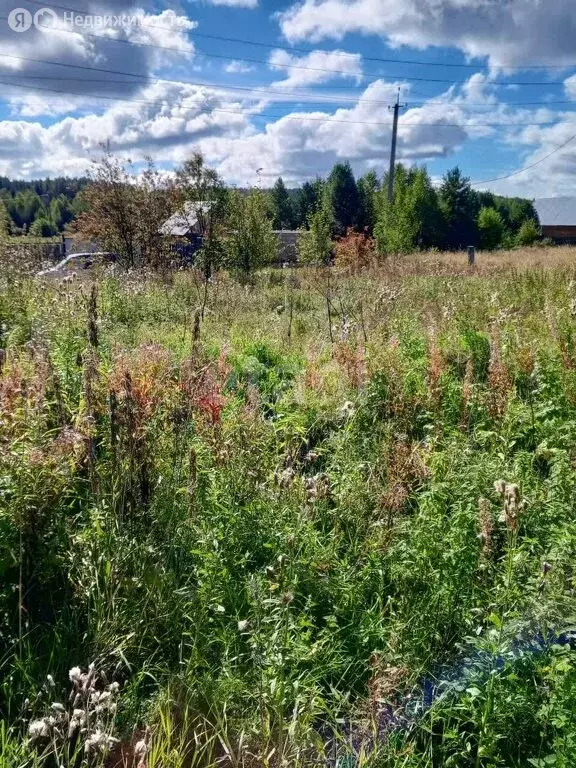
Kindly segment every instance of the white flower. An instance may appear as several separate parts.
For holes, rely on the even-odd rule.
[[[28,731],[29,737],[33,740],[44,738],[48,737],[50,732],[48,723],[43,719],[30,722]]]
[[[55,686],[55,682],[53,677],[51,676],[53,675],[48,674],[47,677],[47,682],[50,687],[54,687]]]
[[[101,750],[107,746],[108,739],[105,733],[100,730],[101,729],[96,729],[88,738],[85,743],[85,752],[88,753],[92,751]]]
[[[118,693],[120,688],[120,684],[118,682],[114,682],[109,685],[108,689],[112,694],[116,694]]]
[[[81,681],[81,670],[80,668],[76,666],[69,670],[69,678],[71,682],[76,683],[80,683]]]
[[[249,623],[248,620],[242,620],[238,621],[238,629],[240,632],[244,632],[247,628]]]

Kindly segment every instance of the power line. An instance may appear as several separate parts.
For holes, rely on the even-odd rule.
[[[360,78],[365,80],[371,77],[384,77],[412,82],[425,82],[456,85],[468,83],[468,80],[456,80],[407,76],[399,74],[379,73],[374,72],[358,74],[347,71],[293,64],[289,64],[284,67],[277,65],[277,69],[294,69]],[[185,49],[117,38],[113,38],[82,31],[63,29],[56,30],[48,25],[39,25],[51,32],[56,33],[61,32],[71,34],[77,34],[85,37],[99,39],[111,43],[117,43],[142,47],[146,47],[182,53],[189,55],[191,51]],[[512,85],[520,87],[564,86],[564,81],[557,81],[511,82],[492,84],[499,87]],[[196,49],[196,53],[205,57],[223,60],[235,61],[238,57],[229,56],[222,54],[209,53]],[[243,61],[270,66],[270,62],[266,60],[242,57]],[[8,20],[8,17],[0,16],[0,20]]]
[[[346,120],[332,116],[319,118],[309,115],[298,116],[281,113],[262,112],[256,113],[245,110],[233,110],[208,106],[205,114],[212,112],[243,115],[252,119],[270,118],[329,123],[336,123],[390,127],[389,122],[381,121]],[[47,87],[20,83],[12,83],[0,79],[0,84],[10,87],[44,91],[64,95],[98,99],[154,106],[169,104],[169,100],[165,98],[150,100],[100,94],[90,94]],[[484,127],[503,127],[548,126],[555,125],[558,121],[553,120],[542,122],[529,122],[523,121],[519,124],[496,122],[452,123],[440,122],[402,121],[402,127],[452,128],[469,129]],[[182,98],[179,102],[175,102],[176,106],[184,107],[203,106],[197,103],[186,105],[182,102],[193,97],[188,96]],[[59,80],[66,80],[66,78],[59,78]],[[102,80],[98,82],[112,82]]]
[[[576,139],[576,133],[564,143],[537,161],[525,167],[518,171],[503,176],[481,181],[471,182],[471,186],[477,186],[494,182],[508,179],[521,174],[537,166],[549,158],[563,149],[575,139]]]
[[[468,69],[486,68],[487,64],[472,64],[405,59],[366,56],[349,52],[333,51],[321,51],[341,57],[359,57],[365,61],[380,63],[388,63]],[[197,32],[193,30],[186,30],[187,34],[196,37],[224,42],[241,44],[264,48],[307,54],[317,52],[318,49],[307,47],[286,46],[264,42]],[[551,65],[547,64],[535,64],[512,66],[503,66],[502,69],[517,71],[532,70],[564,70],[576,67],[576,63]],[[82,16],[88,15],[82,10],[51,3],[50,7],[78,14]],[[144,27],[169,31],[173,31],[175,27],[168,27],[161,25],[146,23]],[[45,0],[26,0],[26,2],[41,6],[45,6]]]
[[[312,103],[333,102],[337,104],[346,103],[356,104],[360,101],[364,104],[375,104],[389,106],[390,100],[365,99],[361,96],[345,97],[338,97],[320,94],[317,101],[309,98],[315,94],[304,91],[293,91],[268,87],[248,86],[241,86],[203,81],[181,80],[129,73],[94,67],[81,67],[87,70],[112,74],[120,74],[137,77],[143,80],[142,85],[162,83],[181,84],[219,89],[223,91],[230,90],[274,96],[295,96],[295,101],[308,100]],[[78,82],[85,83],[101,83],[125,85],[135,85],[134,81],[124,80],[113,80],[101,78],[59,77],[52,75],[33,75],[18,73],[4,73],[1,77],[30,80]],[[414,102],[408,105],[417,108],[429,105],[453,106],[464,111],[469,107],[476,106],[493,109],[494,105],[479,102],[462,104],[430,100],[425,102]],[[502,102],[502,106],[532,106],[569,105],[576,108],[576,101],[560,101],[558,102],[544,102],[508,103]],[[53,65],[73,68],[77,65],[54,62]],[[43,60],[26,59],[40,63],[47,63]],[[543,123],[524,123],[526,125],[538,125]],[[0,56],[9,56],[6,54],[0,54]]]

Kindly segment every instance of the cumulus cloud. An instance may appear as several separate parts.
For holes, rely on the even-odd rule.
[[[46,175],[81,174],[85,172],[91,159],[99,155],[103,143],[109,141],[112,150],[119,155],[139,161],[151,154],[158,163],[170,165],[181,161],[203,138],[210,136],[216,139],[223,137],[233,138],[253,133],[253,129],[240,103],[227,100],[214,90],[199,86],[163,82],[159,82],[144,89],[142,103],[125,103],[114,105],[100,115],[91,114],[79,117],[66,117],[46,127],[39,123],[12,120],[0,122],[0,174],[16,177],[41,177]]]
[[[306,86],[326,82],[334,78],[355,78],[358,82],[362,76],[362,57],[358,54],[350,54],[343,51],[313,51],[302,57],[292,56],[287,51],[278,49],[272,52],[269,58],[269,66],[273,69],[278,70],[285,69],[288,76],[285,80],[274,83],[275,86],[288,87]]]
[[[112,95],[130,98],[142,88],[150,74],[161,67],[181,61],[184,56],[187,62],[194,54],[194,46],[186,34],[196,27],[196,22],[171,10],[150,14],[131,5],[129,0],[118,0],[113,4],[105,0],[96,6],[88,0],[78,0],[74,4],[78,18],[83,20],[89,15],[120,17],[138,17],[138,23],[87,27],[82,23],[71,24],[62,10],[51,27],[37,29],[33,26],[29,31],[19,34],[10,30],[7,24],[0,25],[0,78],[14,85],[4,87],[3,97],[17,106],[22,105],[22,115],[41,114],[42,103],[54,105],[48,111],[49,115],[71,108],[71,98],[77,97],[75,104],[81,106],[86,103],[86,98],[98,95]],[[93,68],[131,74],[131,76],[100,73]],[[44,90],[63,92],[67,99],[57,95],[45,96]],[[32,14],[38,7],[30,5]],[[38,91],[30,96],[36,86]],[[21,3],[26,8],[26,0]]]
[[[349,159],[356,173],[362,173],[373,168],[382,174],[387,164],[391,138],[392,120],[387,105],[395,100],[398,84],[378,80],[370,85],[351,108],[340,108],[332,112],[294,112],[267,125],[264,130],[250,136],[217,140],[208,137],[200,143],[208,158],[228,180],[241,185],[254,183],[255,169],[262,168],[261,177],[272,181],[280,174],[287,183],[297,183],[329,171],[335,162]],[[492,129],[459,127],[467,121],[463,105],[454,102],[455,97],[448,95],[445,101],[411,109],[404,114],[400,123],[398,142],[398,159],[407,163],[422,162],[449,155],[457,150],[464,142],[478,134],[486,135]]]
[[[327,0],[303,0],[279,15],[282,32],[291,41],[308,39],[315,42],[325,39],[341,40],[347,33],[376,34],[383,36],[394,46],[404,45],[422,49],[431,46],[457,47],[471,57],[488,57],[494,67],[503,67],[530,63],[568,65],[575,62],[574,41],[576,34],[576,20],[572,3],[567,0],[449,0]]]

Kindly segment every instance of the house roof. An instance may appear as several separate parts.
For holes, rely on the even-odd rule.
[[[534,206],[537,212],[541,226],[572,226],[576,227],[576,197],[558,197],[556,198],[542,198],[534,200]]]
[[[208,201],[187,201],[181,210],[172,216],[161,226],[160,231],[161,234],[178,237],[184,236],[197,225],[199,216],[208,212],[212,206],[212,202]]]

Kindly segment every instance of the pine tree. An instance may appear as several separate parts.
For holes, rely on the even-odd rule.
[[[305,182],[298,191],[295,208],[296,220],[295,224],[299,227],[303,227],[308,226],[309,220],[311,216],[317,209],[320,200],[321,194],[318,183]],[[319,179],[318,181],[322,186],[322,183]]]
[[[342,235],[350,228],[355,228],[358,222],[360,207],[360,199],[355,179],[349,162],[344,164],[339,163],[335,165],[328,179],[327,186],[328,199],[333,212],[335,231],[338,236]]]
[[[460,169],[456,167],[445,175],[440,190],[440,201],[446,220],[447,227],[446,232],[445,244],[448,249],[456,250],[471,245],[476,245],[478,241],[478,231],[476,223],[479,206],[477,195],[472,189],[469,180],[462,175]]]
[[[288,191],[281,177],[279,177],[274,186],[271,193],[271,199],[273,218],[273,226],[275,230],[292,229],[294,225],[294,209],[292,200]]]
[[[377,175],[375,171],[370,171],[359,180],[357,185],[359,196],[359,212],[357,226],[360,231],[366,231],[371,234],[376,223],[376,195],[379,189],[379,183]]]

